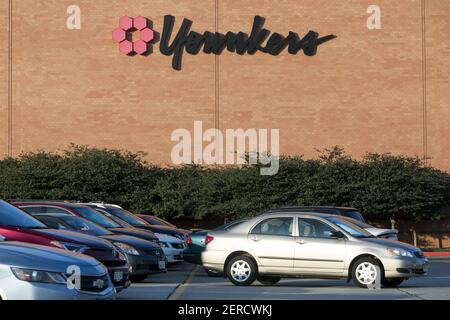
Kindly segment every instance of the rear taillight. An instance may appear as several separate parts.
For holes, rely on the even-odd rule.
[[[185,238],[187,239],[185,240],[187,245],[191,245],[192,244],[192,240],[190,236],[189,235]]]
[[[207,235],[205,239],[205,245],[207,245],[214,240],[214,237],[209,235]]]

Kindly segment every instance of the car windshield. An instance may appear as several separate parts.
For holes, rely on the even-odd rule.
[[[112,233],[106,229],[100,226],[99,226],[92,222],[82,218],[73,216],[65,216],[59,218],[66,223],[68,225],[75,230],[81,231],[88,232],[96,236],[108,235],[112,235],[114,233]]]
[[[343,218],[337,217],[329,217],[326,219],[339,227],[348,233],[352,236],[356,238],[370,238],[374,237],[373,235],[361,228],[347,220]]]
[[[155,217],[146,216],[142,216],[144,217],[140,217],[152,225],[167,226],[167,224],[165,224],[157,219],[153,218]]]
[[[107,211],[103,209],[97,208],[94,209],[94,210],[101,213],[101,214],[106,216],[107,217],[111,220],[118,224],[120,228],[129,228],[133,226],[124,221],[118,218]]]
[[[71,208],[77,212],[80,216],[105,228],[116,228],[120,227],[118,224],[107,217],[98,212],[88,207],[75,206]]]
[[[162,226],[163,225],[168,226],[173,228],[177,228],[178,227],[173,224],[167,221],[162,219],[163,218],[155,217],[150,217],[160,222]]]
[[[0,200],[0,225],[5,226],[16,227],[30,229],[42,229],[47,228],[45,225],[25,212],[10,204],[4,201]]]
[[[345,211],[343,214],[343,216],[347,217],[363,222],[365,221],[362,215],[357,211]]]
[[[130,224],[134,226],[143,226],[147,225],[147,223],[141,219],[135,216],[131,213],[123,209],[120,209],[112,207],[108,207],[107,209],[106,207],[106,211]]]

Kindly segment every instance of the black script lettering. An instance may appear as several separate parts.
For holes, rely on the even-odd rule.
[[[174,23],[174,17],[167,14],[164,18],[164,27],[161,38],[160,49],[161,53],[168,56],[173,55],[172,63],[172,67],[177,70],[181,70],[182,62],[182,55],[184,50],[190,54],[197,54],[203,45],[203,52],[208,54],[213,53],[217,55],[221,54],[226,47],[229,52],[234,52],[240,55],[247,53],[253,54],[259,51],[273,55],[277,55],[288,46],[288,53],[293,54],[297,54],[301,49],[308,56],[312,56],[316,54],[319,45],[336,38],[336,35],[329,35],[319,38],[319,34],[314,31],[309,31],[301,40],[297,33],[291,32],[285,37],[278,33],[273,33],[269,38],[270,31],[263,28],[265,20],[259,16],[255,16],[250,36],[243,32],[234,33],[230,31],[225,34],[217,32],[213,33],[206,30],[203,34],[194,31],[190,31],[192,24],[192,20],[184,19],[180,28],[171,44],[170,41]],[[264,47],[262,43],[269,37]]]
[[[182,52],[183,54],[184,45],[186,41],[186,37],[189,31],[192,24],[192,20],[184,19],[182,24],[175,38],[170,46],[168,45],[171,34],[173,29],[174,21],[174,17],[170,15],[166,15],[164,18],[164,25],[160,45],[160,50],[162,54],[167,55],[173,55],[172,66],[175,70],[181,70]]]
[[[200,34],[196,32],[192,31],[191,31],[187,37],[185,47],[186,45],[186,52],[193,55],[198,53],[204,41],[204,37]]]
[[[262,49],[263,51],[272,55],[277,55],[286,47],[287,43],[286,38],[283,36],[277,33],[273,33],[270,37],[266,44],[266,46]]]
[[[217,55],[221,53],[225,47],[226,43],[226,40],[224,35],[216,32],[214,34],[210,32],[206,31],[204,34],[204,39],[205,39],[203,51],[208,54],[212,52],[213,53]]]
[[[246,53],[248,42],[248,37],[246,33],[240,32],[236,34],[232,32],[227,32],[226,37],[225,35],[227,46],[227,50],[231,52],[235,52],[240,55],[242,55]]]
[[[264,42],[270,33],[271,32],[266,29],[262,29],[263,25],[264,25],[265,19],[259,16],[255,16],[253,24],[251,33],[249,39],[249,43],[248,48],[247,50],[248,54],[253,54],[257,52],[258,50],[262,50],[261,44]]]

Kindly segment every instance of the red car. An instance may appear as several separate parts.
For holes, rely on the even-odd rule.
[[[122,253],[108,241],[94,236],[81,234],[81,233],[70,231],[49,229],[42,223],[25,212],[10,204],[4,201],[0,200],[0,237],[5,238],[6,241],[18,241],[54,247],[88,255],[94,257],[107,267],[112,281],[118,291],[122,290],[130,285],[129,278],[130,267],[124,254]]]

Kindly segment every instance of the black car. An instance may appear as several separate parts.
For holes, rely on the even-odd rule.
[[[75,203],[59,202],[22,202],[13,204],[32,215],[39,214],[49,214],[58,213],[79,216],[88,220],[102,227],[103,227],[116,234],[122,234],[132,236],[157,243],[159,242],[158,237],[152,232],[148,230],[137,229],[127,224],[122,225],[105,216],[105,215],[87,206]]]
[[[160,246],[152,242],[144,240],[131,236],[115,234],[104,228],[92,222],[81,217],[63,214],[40,214],[33,216],[49,227],[55,229],[66,230],[70,230],[93,235],[105,239],[109,241],[121,249],[126,254],[131,267],[131,274],[130,279],[134,282],[139,282],[145,280],[147,276],[156,272],[166,272],[166,259],[163,251]]]
[[[349,207],[338,207],[316,206],[300,206],[298,207],[292,207],[273,209],[269,210],[268,212],[273,212],[294,211],[309,212],[322,213],[338,215],[354,219],[362,222],[366,222],[363,216],[357,209]]]
[[[111,218],[113,217],[117,218],[115,220],[119,219],[124,221],[128,224],[136,228],[151,231],[156,233],[164,234],[176,237],[185,241],[186,237],[186,233],[181,230],[167,226],[163,226],[151,225],[139,217],[116,205],[99,203],[86,203],[82,205],[88,206],[102,213]]]

